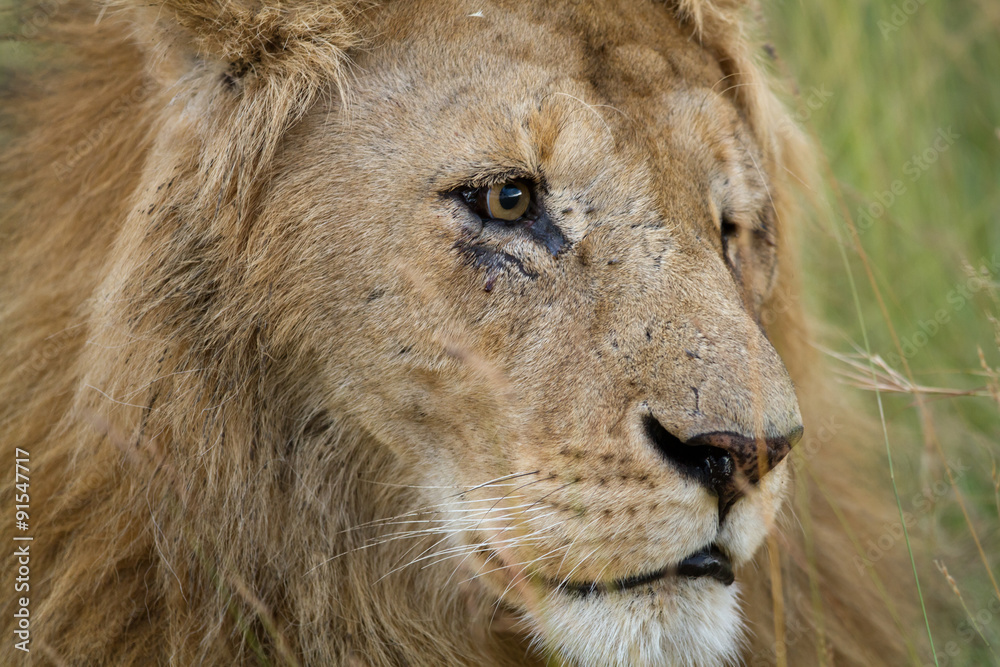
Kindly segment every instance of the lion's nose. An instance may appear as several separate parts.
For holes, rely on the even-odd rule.
[[[730,507],[743,493],[748,486],[755,484],[784,458],[802,435],[803,429],[800,424],[781,436],[756,439],[732,432],[712,432],[697,435],[683,442],[664,428],[652,415],[648,415],[644,422],[646,433],[656,450],[676,467],[681,474],[696,480],[719,497],[720,522]]]

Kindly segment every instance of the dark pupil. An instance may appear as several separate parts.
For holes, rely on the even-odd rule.
[[[517,186],[513,184],[505,184],[501,190],[498,197],[499,203],[504,209],[509,210],[515,208],[518,204],[520,199],[523,195],[521,189]]]

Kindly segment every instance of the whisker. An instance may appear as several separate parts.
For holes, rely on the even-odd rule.
[[[723,95],[727,92],[734,89],[745,86],[755,86],[762,85],[758,82],[745,82],[741,83],[735,84],[727,88],[718,94]]]
[[[419,531],[409,531],[415,535],[423,535],[444,534],[442,538],[422,551],[417,558],[411,560],[406,564],[394,568],[381,577],[375,583],[392,573],[420,561],[430,558],[434,558],[439,556],[445,552],[439,551],[434,551],[440,544],[452,536],[466,531],[466,528],[462,527],[450,529],[444,529],[440,527],[430,528]],[[484,521],[490,521],[507,519],[505,514],[498,517],[493,517],[485,516],[477,522],[472,531],[478,530]],[[460,545],[456,547],[451,548],[457,550],[459,555],[473,546],[475,548],[466,554],[466,558],[477,550],[480,545]],[[404,558],[419,545],[414,545],[397,559],[397,563]],[[394,536],[382,541],[382,543],[395,539],[399,539],[403,536]],[[469,522],[469,517],[461,517],[455,521]],[[496,504],[487,511],[487,514],[495,508]],[[446,553],[451,550],[445,550]],[[433,553],[427,553],[433,551]]]
[[[711,91],[715,92],[715,87],[727,79],[737,76],[739,76],[740,72],[735,72],[728,74],[721,77],[715,82],[711,88]]]
[[[452,504],[450,499],[464,495],[480,489],[495,486],[507,486],[504,482],[539,473],[539,470],[513,473],[462,490],[455,494],[444,497],[445,501],[420,507],[403,514],[370,521],[344,529],[340,533],[353,531],[357,529],[411,516],[418,515],[437,507],[447,506]],[[389,483],[381,483],[370,480],[364,480],[370,483],[403,488],[459,488],[454,486],[442,487],[419,487],[407,485],[396,485]],[[486,502],[494,499],[471,499],[463,502]],[[498,498],[505,497],[510,494],[506,494]]]
[[[443,556],[438,560],[434,561],[425,565],[424,568],[430,567],[460,555],[465,550],[471,547],[474,552],[480,549],[483,545],[471,544],[473,545],[464,545],[433,554],[432,556]],[[533,535],[531,536],[520,536],[492,543],[490,546],[503,545],[515,547],[547,539],[547,536],[541,535]],[[485,573],[478,571],[468,579],[464,580],[464,582],[470,581]],[[491,555],[486,558],[487,562],[493,558],[492,554],[496,554],[495,550],[491,549]],[[452,551],[452,553],[445,555],[448,551]]]
[[[400,539],[427,535],[442,534],[455,534],[475,529],[483,520],[472,517],[459,517],[451,519],[444,519],[428,520],[424,522],[400,522],[400,525],[412,525],[412,523],[437,523],[441,525],[407,531],[401,531],[377,538],[370,538],[374,541],[365,546],[373,546]],[[522,513],[515,514],[505,514],[483,517],[489,521],[502,521],[512,517],[520,516]],[[499,531],[513,530],[509,523],[507,526],[493,529]],[[543,508],[529,508],[523,511],[539,511]]]
[[[604,126],[613,142],[614,140],[614,136],[612,131],[606,120],[604,118],[594,107],[583,100],[571,94],[563,92],[556,92],[552,95],[561,95],[572,99],[580,103],[585,108],[597,116]]]
[[[569,485],[571,483],[566,483],[568,484],[563,485],[543,496],[530,505],[529,508],[532,507],[545,498],[559,490]],[[462,565],[464,562],[464,560],[458,564],[455,569],[446,581],[444,585],[448,585],[454,575]],[[535,480],[523,486],[515,490],[518,490],[533,483],[536,483],[544,480]],[[510,522],[513,523],[513,518]],[[476,530],[478,530],[478,526],[477,528]]]
[[[339,531],[337,534],[341,534],[368,527],[373,527],[383,525],[387,525],[398,520],[427,513],[436,508],[443,507],[454,508],[454,501],[446,501],[424,506],[403,514],[373,520],[352,526]],[[493,498],[479,499],[469,499],[460,501],[466,503],[479,503],[502,499],[510,495],[509,494]]]
[[[506,542],[514,542],[509,545],[512,550],[520,545],[539,540],[548,538],[548,535],[542,535],[554,530],[565,523],[565,521],[561,521],[535,530],[527,534],[527,535],[502,541],[496,541],[489,544],[493,552],[497,551],[497,547],[502,545]],[[479,568],[472,578],[478,577],[482,569],[488,563],[489,558]],[[459,563],[449,577],[449,581],[463,564]],[[537,518],[559,514],[557,510]]]
[[[541,471],[535,469],[534,471],[519,473],[513,473],[479,485],[471,487],[464,492],[467,493],[495,484],[499,482],[504,482],[508,480],[515,479],[529,475],[537,474]]]
[[[494,604],[494,610],[491,616],[490,624],[492,624],[498,611],[503,599],[518,580],[518,579],[527,569],[531,564],[549,557],[555,554],[562,549],[569,549],[572,545],[566,545],[553,550],[542,556],[526,562],[516,576],[511,578],[511,580],[503,592],[497,599]]]
[[[466,583],[472,581],[477,578],[496,572],[516,567],[521,566],[520,575],[532,564],[552,557],[560,551],[568,549],[571,545],[562,545],[538,557],[517,563],[505,564],[503,566],[484,571],[478,572],[468,579],[464,580],[459,583]],[[505,595],[509,588],[504,591]]]
[[[563,579],[559,585],[559,587],[564,587],[568,583],[570,578],[574,572],[590,558],[597,550],[601,548],[599,545],[589,552],[586,556],[579,560],[577,564]]]
[[[434,489],[457,489],[461,487],[453,485],[436,486],[432,485],[414,485],[383,482],[376,480],[362,479],[361,481],[372,484],[397,488]],[[527,472],[509,474],[460,491],[457,495],[466,493],[512,479],[532,474],[536,474],[540,471],[536,470]]]

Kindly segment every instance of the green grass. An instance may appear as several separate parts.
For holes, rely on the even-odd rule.
[[[809,303],[818,320],[828,324],[824,344],[840,352],[851,352],[867,338],[873,351],[906,376],[907,364],[917,385],[972,390],[987,385],[978,350],[992,369],[1000,366],[1000,328],[990,318],[1000,314],[1000,4],[992,0],[965,0],[947,3],[845,1],[834,3],[802,3],[787,1],[768,2],[769,32],[781,59],[780,67],[797,81],[800,93],[792,103],[829,162],[827,209],[821,210],[802,238]],[[942,558],[963,597],[953,596],[954,609],[929,611],[939,665],[1000,665],[1000,602],[972,536],[975,530],[994,576],[1000,575],[1000,521],[994,465],[1000,465],[1000,404],[988,395],[959,397],[923,396],[924,421],[912,394],[881,394],[902,508],[913,512],[913,497],[926,489],[932,502],[918,512],[917,530],[931,537],[933,554],[914,552],[922,583],[950,586],[931,560]],[[874,280],[869,279],[860,251],[849,241],[847,266],[833,245],[837,238],[850,239],[844,208],[861,231],[860,238]],[[849,270],[859,288],[857,305],[849,287]],[[862,397],[878,417],[875,393]],[[978,614],[978,634],[962,620]],[[925,649],[922,662],[934,665],[934,657]],[[949,478],[944,461],[958,462]],[[976,277],[973,272],[985,266],[987,273]]]

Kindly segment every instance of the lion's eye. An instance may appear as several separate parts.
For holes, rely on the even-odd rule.
[[[520,219],[527,211],[531,203],[530,189],[526,183],[520,180],[510,180],[500,184],[477,190],[475,200],[480,213],[486,218],[510,222]]]
[[[549,216],[543,204],[544,187],[529,179],[509,178],[493,185],[477,187],[473,184],[441,194],[452,200],[456,198],[464,204],[471,216],[461,216],[463,234],[476,240],[477,252],[506,253],[510,251],[510,242],[522,239],[527,239],[538,243],[554,257],[559,255],[568,242],[562,231]],[[476,179],[481,184],[485,179],[481,177]]]
[[[741,229],[727,217],[723,217],[721,224],[721,239],[723,256],[732,269],[738,268],[738,249],[736,244]]]

